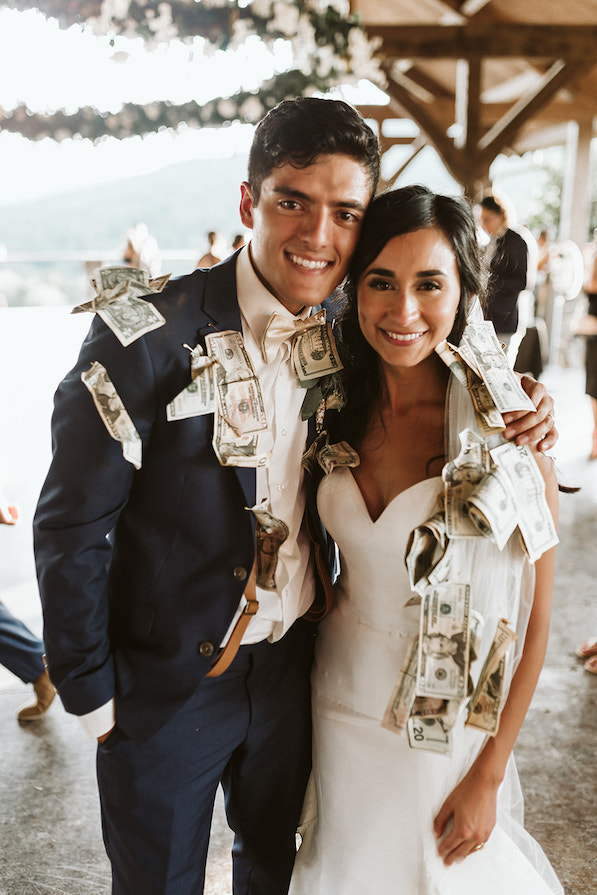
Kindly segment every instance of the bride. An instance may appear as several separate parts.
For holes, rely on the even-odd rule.
[[[350,273],[351,293],[340,327],[346,370],[346,407],[325,417],[328,443],[348,442],[358,453],[354,467],[338,466],[319,484],[318,503],[321,519],[340,549],[341,564],[336,607],[321,625],[313,677],[314,761],[311,798],[305,803],[305,825],[290,890],[291,895],[531,895],[563,892],[542,850],[523,828],[522,797],[511,751],[532,698],[544,658],[548,635],[554,562],[553,546],[531,564],[517,527],[502,546],[483,536],[450,539],[450,581],[470,586],[467,627],[437,659],[430,646],[417,650],[425,592],[404,562],[412,531],[432,518],[445,518],[437,499],[445,492],[441,473],[447,461],[458,463],[459,433],[469,429],[474,445],[482,442],[469,394],[434,350],[445,340],[457,346],[482,286],[474,221],[464,200],[435,195],[423,187],[408,187],[379,196],[369,207]],[[470,698],[502,618],[516,637],[499,667],[501,714],[497,731],[471,726]],[[457,699],[406,700],[410,715],[399,732],[388,714],[393,697],[400,701],[417,661],[447,665],[465,692]],[[550,459],[535,450],[527,462],[540,471],[553,519],[557,512],[557,484]],[[439,705],[443,717],[416,724],[415,705],[432,715]]]

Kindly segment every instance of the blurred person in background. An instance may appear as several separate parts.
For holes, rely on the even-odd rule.
[[[510,217],[506,202],[493,195],[488,195],[480,201],[480,218],[482,227],[490,239],[486,251],[489,268],[486,317],[493,322],[499,339],[508,348],[518,329],[519,320],[518,301],[520,293],[527,288],[528,256],[528,248],[526,240],[518,233],[510,228]],[[514,362],[515,358],[507,351],[510,361]]]
[[[159,275],[161,268],[161,260],[156,238],[150,235],[146,224],[138,223],[129,229],[126,234],[126,243],[123,255],[123,264],[139,269],[146,270],[151,278]]]
[[[44,644],[25,624],[14,616],[2,602],[0,602],[0,663],[13,674],[21,679],[24,683],[33,685],[35,698],[26,702],[17,712],[17,720],[25,722],[38,720],[46,714],[57,694],[51,683],[43,662]],[[0,496],[0,524],[15,525],[18,519],[18,509]]]
[[[584,248],[583,255],[585,268],[583,285],[588,301],[587,318],[585,326],[585,338],[586,352],[585,356],[586,384],[585,391],[591,400],[593,420],[593,428],[591,452],[589,456],[591,460],[597,459],[597,230],[594,231],[594,240]]]
[[[537,271],[545,275],[548,271],[552,247],[552,243],[549,230],[545,229],[542,229],[537,238],[538,253],[537,264]]]
[[[535,314],[545,320],[548,308],[548,290],[550,277],[552,256],[554,249],[554,245],[550,231],[547,229],[542,229],[537,236],[538,255],[537,262],[537,275],[535,287]]]
[[[196,265],[196,268],[209,268],[220,262],[226,255],[223,238],[217,231],[209,231],[207,235],[208,246],[208,250],[199,260]]]

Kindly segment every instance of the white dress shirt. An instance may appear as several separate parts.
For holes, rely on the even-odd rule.
[[[280,639],[298,617],[305,613],[313,601],[315,594],[314,576],[310,563],[310,541],[302,526],[306,499],[301,459],[305,449],[308,425],[299,416],[306,391],[299,384],[292,365],[289,342],[282,343],[271,363],[264,362],[261,350],[261,338],[271,315],[277,313],[292,322],[295,318],[265,287],[254,272],[246,246],[237,259],[237,288],[244,343],[260,382],[268,420],[268,429],[258,434],[258,453],[270,453],[269,466],[256,468],[256,505],[266,499],[269,512],[286,523],[290,533],[279,549],[275,591],[257,588],[258,613],[252,617],[242,641],[243,645],[269,639],[272,643]],[[245,602],[244,597],[223,642],[227,640]],[[312,309],[307,308],[297,316],[307,319]]]

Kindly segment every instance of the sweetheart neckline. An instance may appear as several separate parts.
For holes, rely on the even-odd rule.
[[[343,467],[348,474],[359,496],[362,507],[371,525],[376,525],[382,518],[397,500],[419,486],[431,482],[435,482],[441,480],[441,476],[436,476],[429,478],[420,480],[407,488],[397,493],[386,505],[377,517],[373,519],[367,505],[362,492],[354,475],[349,467]]]

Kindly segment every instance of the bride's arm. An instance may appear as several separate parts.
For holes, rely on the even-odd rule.
[[[498,788],[503,779],[509,757],[531,702],[544,661],[548,638],[551,607],[555,552],[553,547],[535,563],[536,575],[533,602],[522,655],[511,685],[509,694],[503,709],[497,735],[489,739],[466,775],[447,798],[434,821],[434,834],[439,840],[438,853],[448,865],[471,854],[479,844],[486,842],[495,825]],[[558,493],[556,478],[551,460],[540,454],[535,454],[546,483],[546,497],[554,519],[557,525]],[[451,817],[453,821],[451,828],[445,826]]]

